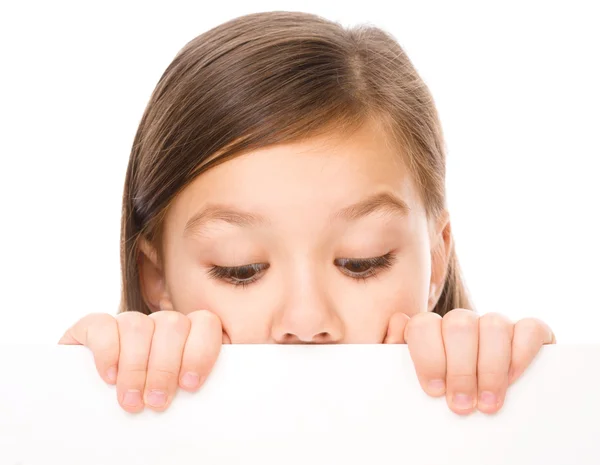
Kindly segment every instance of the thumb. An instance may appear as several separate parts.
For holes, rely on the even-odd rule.
[[[407,324],[410,319],[405,313],[397,312],[392,315],[389,321],[387,331],[383,344],[406,344],[405,335],[405,329]]]

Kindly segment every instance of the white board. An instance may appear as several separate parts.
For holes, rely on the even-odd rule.
[[[179,390],[170,408],[162,414],[147,410],[139,414],[125,413],[117,403],[115,387],[104,384],[95,371],[91,352],[85,347],[61,346],[0,345],[0,464],[7,465],[85,464],[89,465],[222,464],[348,464],[404,463],[413,465],[438,464],[475,465],[488,464],[598,465],[600,461],[600,345],[574,346],[545,346],[523,377],[510,388],[503,409],[493,417],[478,413],[463,417],[450,412],[443,398],[433,399],[422,393],[406,346],[378,345],[288,346],[276,345],[224,345],[214,370],[201,391],[193,395]]]

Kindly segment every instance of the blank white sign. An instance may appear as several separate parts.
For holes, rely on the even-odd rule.
[[[599,465],[600,457],[600,345],[574,346],[565,345],[545,346],[525,375],[510,388],[504,408],[493,417],[478,412],[464,418],[449,411],[444,398],[432,399],[422,393],[406,346],[375,345],[288,346],[276,345],[224,345],[213,372],[198,394],[179,391],[167,412],[128,414],[117,404],[115,387],[104,384],[96,373],[91,352],[85,347],[61,346],[0,345],[2,376],[0,387],[0,461],[1,465],[92,464],[130,465],[185,464],[221,465],[226,464],[375,464],[379,463],[480,465],[485,464]]]

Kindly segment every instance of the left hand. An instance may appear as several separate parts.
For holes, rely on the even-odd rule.
[[[508,386],[518,379],[535,357],[542,345],[557,343],[552,330],[542,321],[532,318],[523,319],[514,324],[505,317],[494,312],[480,316],[472,310],[454,309],[442,317],[432,312],[418,313],[411,318],[401,313],[394,314],[390,320],[384,343],[407,343],[420,384],[425,392],[434,397],[445,395],[449,409],[458,414],[467,414],[477,409],[485,413],[495,413],[502,407]]]

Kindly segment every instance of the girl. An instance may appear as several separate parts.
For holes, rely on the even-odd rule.
[[[445,151],[442,130],[431,94],[405,53],[391,35],[375,27],[358,26],[351,29],[308,13],[266,12],[238,17],[195,38],[176,55],[155,88],[134,140],[124,186],[121,238],[122,297],[119,315],[97,314],[87,315],[67,331],[59,343],[87,345],[93,352],[99,373],[107,383],[116,383],[119,403],[127,412],[139,412],[146,406],[159,411],[166,409],[178,388],[195,391],[209,374],[223,343],[407,343],[422,387],[430,396],[445,396],[450,410],[462,415],[478,409],[491,414],[502,407],[508,386],[523,373],[543,344],[555,343],[553,332],[543,322],[528,318],[513,324],[499,314],[477,315],[471,305],[459,270],[445,198]]]

